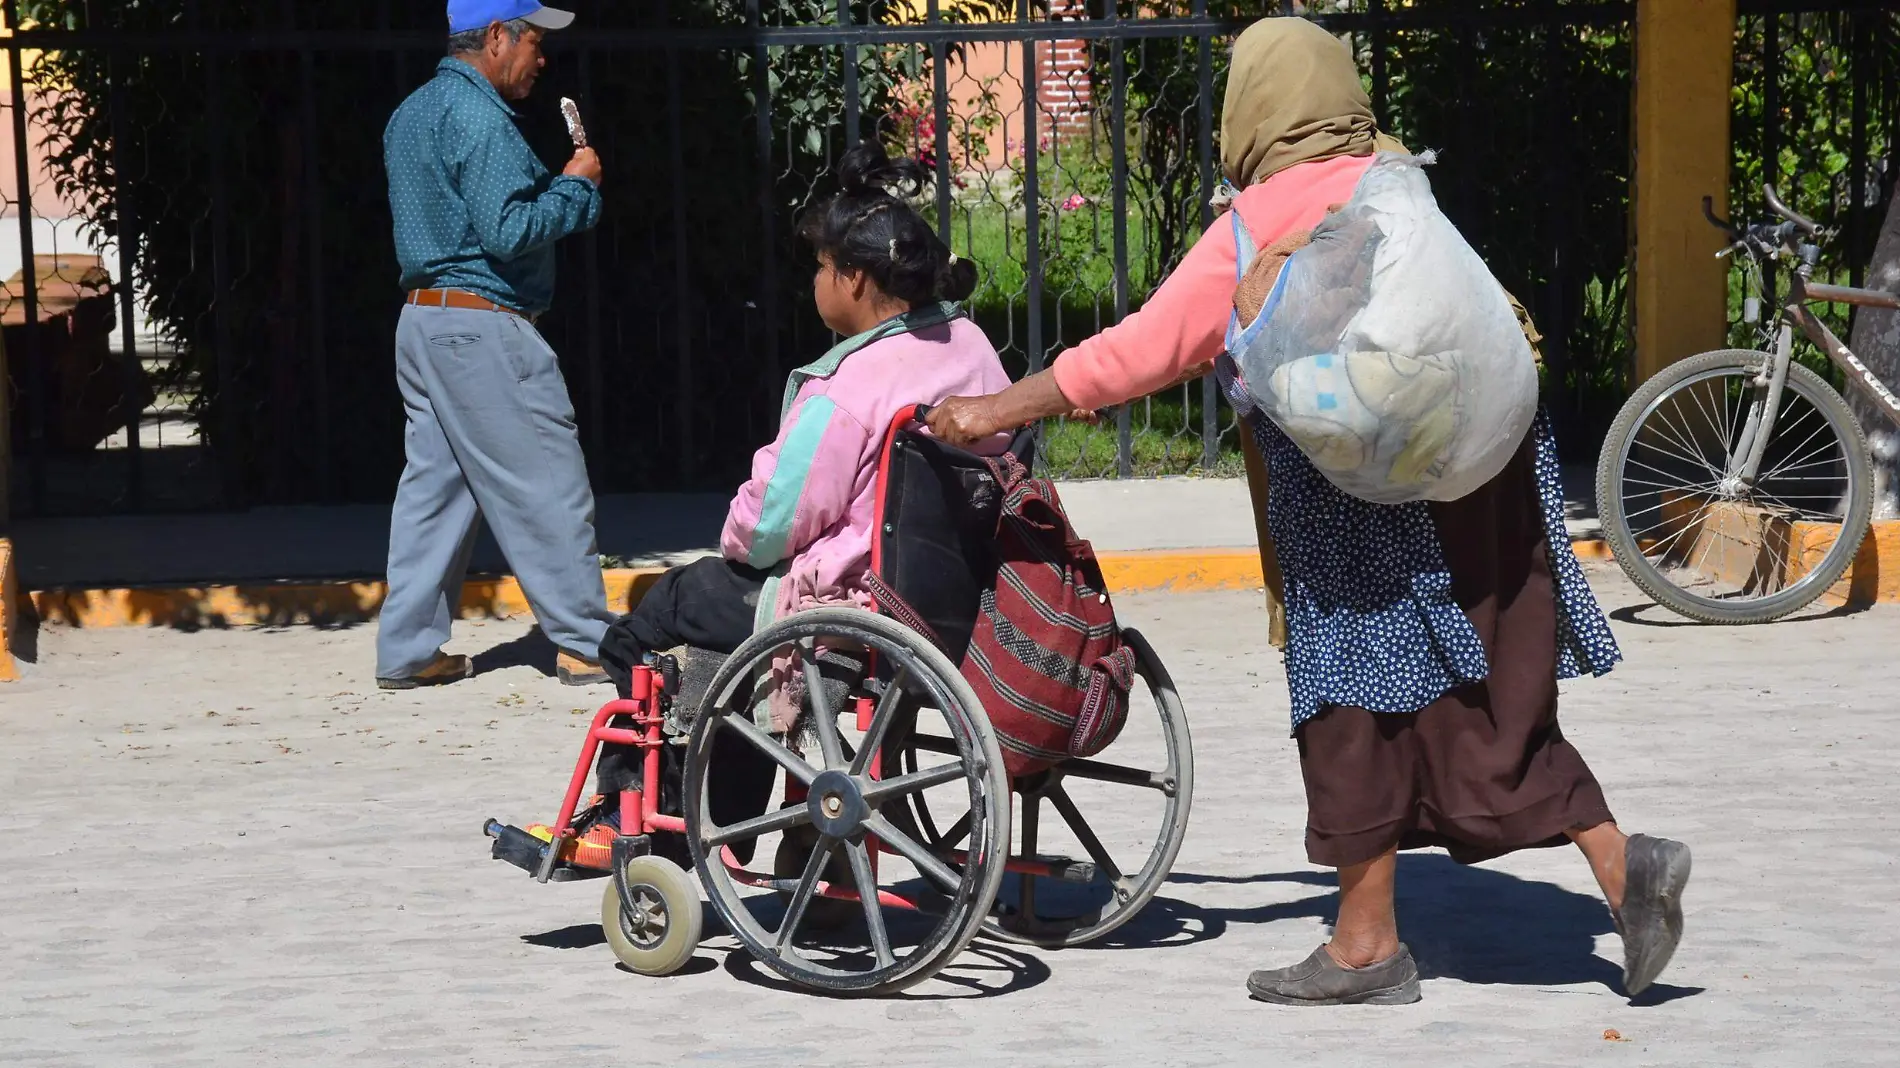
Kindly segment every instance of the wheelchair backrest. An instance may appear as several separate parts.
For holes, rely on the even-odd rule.
[[[997,482],[986,458],[926,435],[913,427],[891,433],[880,473],[874,566],[880,577],[932,627],[950,659],[960,662],[974,628],[981,594],[994,586],[997,563],[994,547],[1001,502]],[[1025,466],[1033,467],[1036,438],[1034,427],[1019,432],[1010,449]]]

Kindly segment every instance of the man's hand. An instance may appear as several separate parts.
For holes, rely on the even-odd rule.
[[[596,186],[600,186],[602,179],[602,168],[597,152],[591,147],[578,148],[563,170],[564,175],[584,178]]]
[[[927,423],[935,436],[953,445],[965,446],[987,439],[1005,428],[995,414],[994,396],[986,397],[952,397],[933,407],[927,418]]]

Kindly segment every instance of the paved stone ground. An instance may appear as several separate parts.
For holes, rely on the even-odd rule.
[[[1261,650],[1264,623],[1252,594],[1125,598],[1121,612],[1150,633],[1185,690],[1199,756],[1194,823],[1172,881],[1115,948],[1026,953],[979,944],[939,978],[889,1001],[831,1000],[785,990],[716,933],[685,975],[655,981],[617,971],[597,929],[599,884],[542,887],[486,857],[479,819],[546,817],[592,695],[563,689],[530,664],[547,653],[515,625],[462,625],[456,647],[485,653],[482,677],[442,691],[384,695],[367,686],[373,629],[46,632],[33,678],[0,692],[0,797],[10,838],[0,890],[0,1061],[40,1067],[168,1064],[641,1065],[694,1060],[741,1064],[964,1065],[1004,1058],[1069,1064],[1890,1065],[1900,1061],[1900,925],[1894,924],[1900,713],[1891,685],[1900,609],[1803,619],[1751,630],[1686,626],[1645,609],[1612,570],[1593,573],[1630,658],[1612,677],[1566,686],[1565,727],[1592,761],[1625,825],[1685,838],[1697,849],[1686,941],[1662,988],[1635,1006],[1615,993],[1619,948],[1581,858],[1564,848],[1460,870],[1438,855],[1407,856],[1401,869],[1402,924],[1428,975],[1423,1004],[1399,1009],[1292,1010],[1249,1003],[1240,984],[1249,968],[1297,960],[1323,938],[1333,897],[1300,848],[1302,801],[1277,658]]]

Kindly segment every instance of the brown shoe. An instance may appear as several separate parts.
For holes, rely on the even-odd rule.
[[[450,655],[438,651],[429,664],[414,674],[395,678],[377,678],[378,688],[389,690],[401,690],[446,684],[469,678],[473,675],[473,663],[470,657],[462,655]]]
[[[598,660],[585,658],[563,650],[557,654],[557,674],[562,684],[574,686],[594,685],[610,682],[609,678]]]

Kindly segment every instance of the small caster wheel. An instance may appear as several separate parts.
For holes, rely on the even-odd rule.
[[[606,885],[602,905],[602,929],[617,959],[635,973],[662,977],[678,971],[694,954],[702,934],[703,912],[697,888],[690,876],[678,866],[660,857],[648,855],[630,859],[620,877]],[[618,885],[623,879],[633,911],[624,909]]]

